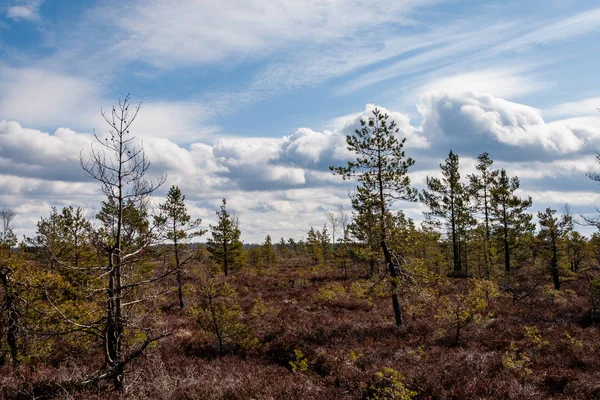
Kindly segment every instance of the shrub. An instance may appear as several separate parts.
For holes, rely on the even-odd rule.
[[[344,297],[346,293],[344,286],[340,283],[334,282],[335,283],[330,283],[320,288],[314,300],[319,304],[324,306],[333,304],[342,297]]]
[[[387,399],[402,400],[409,400],[415,397],[417,393],[406,388],[403,382],[404,378],[401,373],[391,368],[385,368],[376,374],[376,382],[369,387],[367,398],[371,400]]]
[[[298,370],[303,371],[303,372],[308,370],[309,362],[307,358],[305,356],[300,350],[296,349],[294,351],[295,356],[295,360],[290,361],[289,364],[291,367],[293,372],[296,372]]]
[[[507,369],[512,371],[523,377],[532,373],[531,364],[531,360],[527,353],[523,350],[518,348],[515,342],[511,342],[509,349],[504,355],[502,361],[503,366]]]
[[[461,330],[468,325],[472,323],[480,323],[486,317],[490,299],[500,295],[497,285],[491,281],[474,279],[469,281],[467,288],[454,295],[441,297],[441,305],[435,318],[445,324],[447,329],[454,332],[454,345],[459,344]]]
[[[242,340],[248,331],[248,329],[242,322],[242,311],[236,300],[237,293],[233,287],[224,281],[222,277],[218,277],[211,275],[205,275],[201,280],[198,292],[200,299],[199,307],[195,307],[190,311],[198,316],[198,321],[202,329],[213,333],[218,341],[219,352],[223,352],[226,344],[232,341]]]

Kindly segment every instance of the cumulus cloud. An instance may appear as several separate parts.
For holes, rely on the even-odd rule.
[[[168,173],[168,182],[156,194],[159,202],[171,184],[178,184],[186,195],[192,210],[207,223],[212,222],[221,197],[227,197],[232,209],[238,210],[247,241],[260,241],[268,233],[299,238],[311,226],[325,223],[324,213],[340,204],[349,205],[347,193],[353,184],[342,181],[328,170],[329,165],[342,165],[353,156],[346,149],[345,136],[359,127],[359,120],[368,118],[376,105],[368,104],[363,111],[331,120],[323,131],[303,127],[282,138],[214,137],[212,142],[195,142],[185,147],[169,139],[148,135],[143,136],[143,145],[152,164],[149,172],[153,175]],[[463,175],[474,172],[475,156],[488,150],[498,167],[506,168],[511,175],[520,175],[525,193],[539,193],[545,205],[579,197],[573,205],[584,205],[583,194],[595,189],[583,175],[597,167],[594,151],[600,144],[600,121],[593,117],[551,121],[543,120],[540,110],[485,94],[472,93],[427,93],[422,96],[419,108],[423,119],[417,127],[407,115],[378,107],[396,121],[402,137],[407,137],[406,153],[418,162],[409,174],[416,188],[423,188],[426,176],[439,174],[439,164],[451,148],[459,152]],[[72,204],[95,208],[102,199],[95,182],[86,179],[79,166],[80,151],[88,149],[94,136],[64,128],[57,129],[53,134],[23,127],[15,122],[0,121],[0,201],[19,208],[24,221],[32,221],[52,205]],[[409,215],[418,218],[422,209],[421,204],[401,204]],[[19,229],[32,233],[33,225]],[[559,184],[563,195],[555,195]],[[528,156],[515,157],[519,152]]]
[[[563,103],[547,108],[542,111],[545,117],[554,118],[577,117],[595,115],[600,111],[600,97],[593,97],[576,101]]]
[[[566,156],[589,151],[590,147],[600,147],[600,119],[572,119],[549,122],[545,122],[539,109],[512,102],[486,94],[472,93],[428,93],[422,95],[418,109],[424,119],[422,128],[427,137],[436,137],[436,143],[462,151],[473,148],[474,143],[479,143],[486,148],[493,146],[498,157],[535,159]]]

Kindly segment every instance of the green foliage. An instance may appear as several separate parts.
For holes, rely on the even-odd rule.
[[[467,226],[473,224],[474,220],[470,213],[469,206],[469,193],[465,185],[461,182],[461,178],[459,170],[459,158],[457,154],[451,150],[444,164],[440,164],[443,176],[441,179],[427,176],[426,180],[427,190],[423,190],[420,197],[422,202],[430,209],[425,215],[426,218],[437,226],[441,226],[443,220],[447,225],[452,243],[453,255],[453,272],[458,273],[462,273],[462,259],[460,242],[465,239],[464,237]]]
[[[267,235],[260,249],[261,257],[264,264],[266,268],[273,267],[277,260],[277,253],[274,246],[270,235]]]
[[[398,140],[397,136],[399,129],[394,121],[389,122],[389,116],[376,108],[372,112],[372,116],[367,121],[360,120],[361,129],[357,129],[353,135],[348,135],[346,139],[349,151],[357,154],[356,160],[348,162],[347,166],[341,167],[329,167],[333,172],[340,175],[345,179],[355,179],[360,183],[356,196],[353,200],[353,206],[359,214],[373,209],[386,211],[391,203],[398,199],[411,200],[415,198],[416,193],[410,186],[410,180],[407,174],[409,168],[414,164],[414,160],[406,157],[403,149],[406,138]]]
[[[130,199],[123,201],[122,208],[123,215],[121,229],[121,251],[125,252],[142,247],[146,246],[152,235],[151,231],[147,206],[146,202],[137,202]],[[95,216],[103,224],[98,231],[99,237],[104,243],[106,247],[115,246],[118,229],[119,203],[114,197],[110,197],[102,203],[101,211]]]
[[[292,368],[292,372],[297,372],[295,371],[299,370],[303,372],[307,371],[309,366],[309,361],[301,351],[295,348],[294,352],[295,356],[295,360],[290,361],[289,364]]]
[[[538,327],[534,326],[524,326],[524,336],[529,345],[534,346],[537,350],[549,345],[549,341],[543,339],[540,332]]]
[[[454,344],[459,344],[461,330],[466,326],[472,323],[476,324],[482,322],[487,316],[487,311],[489,304],[489,300],[500,295],[498,287],[494,282],[480,279],[471,279],[468,284],[466,290],[461,290],[458,294],[450,296],[445,296],[440,299],[440,305],[435,318],[444,324],[448,329],[454,333]]]
[[[534,227],[531,221],[533,216],[525,211],[532,205],[532,201],[531,196],[523,200],[514,194],[520,188],[520,182],[517,176],[509,177],[505,170],[501,169],[498,177],[491,191],[491,203],[492,219],[495,224],[494,227],[499,234],[503,244],[505,264],[505,271],[508,275],[511,271],[510,263],[511,251],[518,243],[518,239],[524,234],[533,231]]]
[[[201,219],[191,220],[191,216],[187,213],[187,209],[185,205],[185,195],[183,195],[178,187],[173,185],[168,192],[166,201],[159,205],[159,215],[154,217],[155,223],[163,233],[165,238],[171,242],[171,248],[175,266],[175,274],[180,308],[184,308],[183,291],[183,282],[185,278],[185,273],[184,268],[185,264],[192,260],[194,253],[187,252],[185,246],[186,242],[192,238],[202,236],[207,230],[197,229],[201,223]]]
[[[385,281],[377,279],[371,280],[360,279],[352,282],[349,287],[348,292],[352,299],[359,301],[365,301],[369,304],[372,304],[377,299],[385,297],[389,295],[388,291],[385,286]]]
[[[370,400],[380,400],[384,399],[403,400],[410,400],[417,396],[418,393],[405,387],[404,382],[404,376],[399,372],[391,368],[385,368],[381,371],[377,372],[376,377],[376,382],[368,389],[369,395],[366,397]]]
[[[543,339],[538,327],[532,326],[524,326],[524,342],[520,347],[516,342],[511,342],[509,349],[505,353],[503,357],[503,366],[507,369],[513,371],[521,377],[524,377],[532,373],[532,357],[543,348],[549,345],[549,341]]]
[[[564,336],[561,340],[561,342],[567,346],[571,351],[572,353],[576,353],[581,352],[584,348],[584,344],[582,340],[573,337],[566,331],[565,330],[564,335]]]
[[[216,261],[222,268],[225,275],[228,275],[230,269],[234,268],[238,269],[241,268],[243,261],[243,243],[239,240],[241,232],[238,225],[238,221],[230,215],[226,208],[227,201],[223,198],[220,210],[216,212],[218,220],[216,225],[210,225],[211,235],[207,242],[207,247],[212,259]]]
[[[538,219],[541,228],[538,235],[545,256],[549,271],[551,275],[555,289],[559,290],[561,285],[560,276],[565,274],[561,272],[561,259],[563,254],[560,250],[563,239],[572,229],[572,218],[568,215],[564,215],[560,218],[555,217],[556,210],[548,208],[543,212],[538,212]]]
[[[505,353],[502,360],[502,363],[505,368],[518,374],[519,376],[524,377],[532,373],[531,364],[531,360],[527,353],[519,349],[515,343],[511,342],[509,349]]]
[[[591,308],[592,318],[597,321],[600,321],[600,277],[590,280],[588,284],[588,295],[590,299],[591,304]]]
[[[333,304],[342,297],[346,295],[346,291],[344,287],[341,283],[336,282],[330,283],[320,288],[314,300],[319,304],[324,306]]]
[[[227,344],[243,339],[249,330],[242,322],[242,312],[241,308],[237,302],[237,294],[234,288],[230,285],[221,277],[206,272],[202,277],[197,293],[200,298],[200,302],[198,306],[191,311],[198,315],[198,321],[202,329],[213,333],[217,339],[219,351],[223,352]]]
[[[312,265],[318,265],[324,262],[324,256],[322,243],[321,238],[321,234],[318,230],[317,232],[312,226],[307,234],[306,246],[308,254]]]
[[[169,190],[166,201],[158,205],[159,214],[154,217],[156,224],[161,227],[164,231],[166,239],[172,242],[176,245],[183,243],[188,239],[203,235],[207,231],[202,229],[197,229],[201,223],[201,219],[192,220],[190,215],[187,212],[187,208],[185,204],[185,196],[177,186],[173,185]]]
[[[258,319],[263,318],[266,316],[277,314],[278,312],[272,303],[264,301],[261,297],[254,300],[253,305],[249,313],[250,318],[254,319]]]

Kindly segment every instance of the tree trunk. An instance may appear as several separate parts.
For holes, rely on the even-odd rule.
[[[178,288],[178,296],[180,309],[184,308],[183,294],[182,287],[182,274],[179,256],[177,237],[177,231],[176,233],[175,222],[174,224],[173,230],[174,236],[173,242],[174,250],[175,261],[176,271],[176,276]]]
[[[552,238],[552,252],[553,254],[551,264],[551,270],[553,281],[554,287],[556,290],[560,290],[560,280],[558,266],[558,250],[555,238]]]
[[[488,202],[487,181],[484,187],[484,205],[485,227],[484,255],[485,269],[485,274],[487,279],[489,279],[491,274],[491,264],[490,239],[489,216]]]
[[[177,268],[177,276],[178,292],[178,296],[180,309],[183,309],[184,307],[183,295],[182,286],[182,276],[180,268]]]
[[[452,214],[453,214],[451,222],[452,234],[453,256],[453,269],[455,273],[459,274],[462,270],[461,266],[460,255],[459,244],[457,239],[456,224],[454,216],[454,209],[452,209]]]
[[[228,261],[227,246],[225,242],[224,244],[223,251],[224,249],[223,256],[223,261],[224,273],[226,277],[228,274]]]
[[[505,272],[507,276],[511,273],[510,262],[510,252],[508,238],[508,226],[507,221],[506,210],[504,207],[503,216],[504,223],[503,236],[504,248],[505,268]]]
[[[386,242],[382,239],[381,245],[384,253],[385,261],[389,271],[391,278],[391,292],[392,302],[395,319],[396,326],[400,328],[403,324],[403,317],[401,308],[399,302],[397,291],[397,272],[392,260],[391,255],[388,249]]]

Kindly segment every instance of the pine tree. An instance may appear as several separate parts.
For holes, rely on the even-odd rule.
[[[264,261],[267,268],[269,268],[275,264],[277,254],[270,235],[267,235],[260,249],[262,258]]]
[[[407,174],[409,168],[414,164],[414,160],[406,157],[403,149],[406,139],[398,140],[399,129],[394,121],[388,122],[389,116],[376,108],[369,119],[360,121],[361,127],[346,138],[348,150],[357,154],[356,160],[348,162],[347,166],[339,167],[330,167],[333,172],[340,175],[345,179],[356,179],[359,183],[353,206],[359,215],[377,210],[379,237],[379,242],[384,255],[385,262],[391,277],[392,301],[396,325],[400,327],[403,323],[402,312],[398,298],[397,289],[398,270],[392,259],[387,243],[390,228],[387,224],[386,219],[392,204],[397,200],[405,200],[414,201],[416,193],[410,186],[410,180]]]
[[[521,199],[513,193],[521,186],[518,177],[509,178],[505,170],[502,169],[491,191],[491,200],[490,204],[492,213],[492,219],[497,225],[497,229],[501,235],[504,249],[505,273],[510,275],[511,271],[510,260],[511,247],[515,245],[519,237],[524,233],[534,229],[534,227],[531,222],[532,216],[525,212],[527,208],[531,207],[532,203],[531,196],[526,199]]]
[[[326,265],[329,262],[331,253],[332,253],[331,240],[327,228],[327,224],[324,223],[323,230],[319,232],[317,230],[317,237],[321,247],[321,252],[323,255],[323,260]]]
[[[282,236],[280,240],[276,245],[278,254],[282,259],[286,259],[289,257],[289,253],[288,246],[285,240]]]
[[[319,264],[323,261],[323,256],[322,242],[320,239],[320,232],[316,230],[311,226],[310,230],[307,233],[306,247],[308,255],[312,262],[315,266]]]
[[[560,242],[569,231],[571,221],[564,214],[560,219],[554,216],[557,211],[549,208],[548,208],[543,212],[538,212],[539,223],[541,228],[538,236],[548,252],[550,260],[549,267],[555,290],[560,290],[560,285],[559,254]]]
[[[237,223],[227,210],[226,207],[227,203],[224,197],[220,209],[216,213],[218,220],[216,225],[210,225],[210,228],[212,237],[208,239],[207,246],[209,252],[211,256],[222,268],[225,275],[227,276],[231,268],[237,265],[238,259],[241,255],[242,248],[242,244],[239,239],[241,233]]]
[[[173,185],[168,192],[166,202],[159,205],[160,214],[154,218],[156,222],[166,233],[166,239],[172,243],[172,249],[175,262],[175,272],[177,287],[179,304],[181,309],[184,309],[183,292],[183,284],[185,271],[182,269],[192,258],[192,254],[185,254],[185,245],[187,241],[194,237],[198,237],[206,233],[206,230],[198,229],[202,219],[191,220],[191,216],[187,213],[187,209],[185,203],[185,197],[177,186]]]
[[[470,183],[470,189],[476,202],[476,209],[483,214],[484,234],[483,248],[485,271],[486,277],[490,276],[492,259],[491,250],[491,232],[490,228],[491,214],[491,191],[495,184],[499,172],[491,169],[493,162],[489,157],[488,153],[484,152],[478,156],[476,168],[480,174],[473,174],[468,176]]]
[[[469,222],[468,201],[468,195],[465,186],[461,181],[459,169],[459,157],[451,150],[444,164],[439,164],[443,175],[442,179],[431,177],[426,177],[426,184],[428,189],[421,192],[421,200],[429,207],[430,211],[425,214],[427,219],[438,220],[444,220],[448,225],[450,232],[450,237],[452,242],[453,258],[453,272],[458,274],[462,272],[462,261],[460,247],[460,242],[461,234],[464,234],[466,224]]]
[[[360,258],[369,262],[369,275],[374,276],[378,259],[381,253],[380,232],[378,225],[378,219],[373,206],[369,209],[365,207],[359,213],[355,213],[352,223],[349,225],[348,230],[355,240],[362,244],[356,251]],[[352,200],[354,205],[355,199]]]
[[[150,195],[167,180],[165,175],[156,180],[148,179],[146,174],[150,166],[142,145],[130,133],[130,129],[137,117],[141,104],[131,105],[129,94],[107,113],[102,110],[102,116],[110,128],[105,138],[96,137],[87,158],[81,157],[81,165],[87,175],[100,183],[102,192],[107,198],[98,217],[104,224],[103,246],[107,257],[105,272],[102,276],[106,283],[105,290],[94,292],[104,294],[105,314],[101,321],[94,322],[88,329],[100,332],[107,371],[91,379],[112,378],[116,390],[125,391],[125,366],[143,353],[149,345],[162,338],[166,334],[152,335],[150,328],[141,323],[143,317],[136,315],[136,308],[127,306],[143,303],[157,297],[148,294],[148,290],[152,288],[160,278],[148,279],[140,267],[140,257],[144,251],[155,239],[147,221],[147,202]]]

